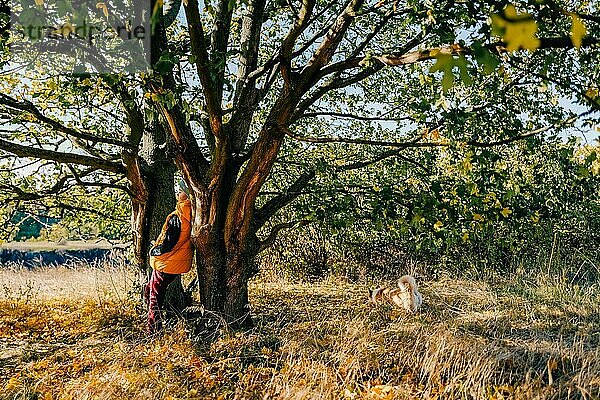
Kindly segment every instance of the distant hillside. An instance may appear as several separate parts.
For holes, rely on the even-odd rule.
[[[48,265],[61,265],[75,260],[91,262],[100,261],[109,256],[115,252],[121,253],[130,245],[127,243],[116,243],[101,239],[94,241],[28,242],[11,242],[0,245],[0,265],[4,266],[12,263],[19,264],[29,268]]]
[[[109,250],[117,248],[122,249],[127,247],[132,243],[126,242],[126,243],[104,240],[106,239],[100,239],[85,241],[60,241],[60,242],[44,241],[8,242],[0,244],[0,250],[5,249],[23,251],[35,251],[78,250],[104,249]]]

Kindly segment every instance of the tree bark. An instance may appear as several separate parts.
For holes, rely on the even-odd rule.
[[[249,311],[247,284],[251,275],[249,265],[253,265],[255,253],[250,252],[254,247],[248,246],[249,241],[244,236],[240,242],[240,246],[234,247],[228,245],[226,238],[231,236],[230,227],[226,224],[228,208],[231,202],[239,170],[233,158],[223,160],[223,173],[220,179],[215,180],[208,191],[202,190],[202,185],[191,184],[194,209],[194,221],[192,235],[192,240],[196,250],[196,265],[197,269],[201,302],[206,309],[220,313],[232,327],[246,327],[252,324]],[[193,179],[190,175],[186,179]]]
[[[176,203],[175,199],[174,180],[176,168],[166,151],[165,142],[167,138],[161,124],[155,124],[145,131],[142,140],[139,154],[133,162],[128,165],[128,177],[132,188],[133,196],[132,222],[135,263],[139,272],[140,288],[148,281],[151,271],[148,254],[151,247],[151,241],[159,236],[166,218],[175,208]],[[165,303],[168,310],[177,312],[183,310],[189,303],[189,298],[185,295],[180,276],[169,285]]]
[[[246,250],[234,249],[225,250],[223,230],[216,230],[212,232],[205,232],[193,238],[196,251],[196,258],[201,302],[206,309],[222,314],[231,327],[238,328],[252,326],[248,294],[248,281],[256,271],[255,264],[256,251],[257,247],[250,247]]]
[[[253,325],[250,313],[250,306],[248,292],[248,281],[256,273],[255,264],[255,258],[257,253],[253,248],[252,250],[240,251],[230,255],[227,261],[226,270],[225,301],[224,308],[224,312],[229,323],[235,327],[249,327]]]

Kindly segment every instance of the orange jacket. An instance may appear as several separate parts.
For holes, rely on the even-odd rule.
[[[177,215],[181,222],[181,229],[179,238],[173,249],[166,253],[156,256],[150,256],[150,264],[155,270],[171,274],[180,274],[189,272],[191,268],[193,255],[193,249],[190,237],[191,229],[191,204],[189,200],[177,202],[176,210],[167,217],[162,229],[162,232],[158,240],[159,244],[164,239],[168,225],[168,222],[172,215]]]

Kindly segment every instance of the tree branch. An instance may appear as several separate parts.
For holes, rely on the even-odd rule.
[[[102,143],[114,145],[121,147],[129,147],[128,143],[115,139],[100,137],[95,135],[84,133],[72,128],[66,126],[59,122],[44,115],[34,104],[27,100],[19,101],[5,94],[0,93],[0,103],[10,108],[11,109],[28,113],[34,117],[40,122],[48,125],[57,131],[65,134],[69,136],[83,140],[91,141],[95,143]]]
[[[213,81],[215,93],[214,96],[221,109],[224,81],[224,76],[227,65],[227,60],[226,58],[233,12],[234,6],[230,0],[218,0],[215,15],[214,24],[214,28],[212,32],[210,61],[216,78]]]
[[[121,174],[125,173],[123,166],[119,163],[84,155],[54,151],[50,150],[17,144],[0,138],[0,149],[20,157],[29,157],[55,161],[59,163],[70,163],[88,166],[110,172]]]
[[[327,137],[306,137],[295,134],[289,129],[282,127],[285,130],[286,134],[296,140],[311,143],[340,143],[389,147],[403,149],[408,148],[447,147],[452,145],[449,141],[440,142],[420,142],[417,140],[406,142],[401,142],[383,141],[355,138]],[[475,140],[466,141],[464,144],[475,147],[491,147],[503,145],[531,137],[549,130],[561,127],[572,123],[581,117],[594,112],[594,110],[590,110],[566,120],[523,133],[523,134],[500,140],[491,142],[483,142]]]
[[[201,187],[194,187],[198,192],[206,190],[208,185],[207,178],[207,173],[211,165],[202,154],[195,138],[189,126],[185,121],[185,117],[177,104],[169,109],[164,105],[160,103],[155,103],[156,107],[164,118],[172,138],[176,147],[176,153],[175,158],[180,170],[184,175],[192,178],[194,182],[187,182],[188,184],[201,185]]]
[[[501,140],[492,142],[484,142],[472,140],[473,141],[467,141],[466,144],[475,147],[481,147],[485,148],[508,144],[516,141],[525,139],[547,131],[553,129],[568,125],[574,122],[581,117],[589,114],[594,111],[588,111],[581,114],[575,116],[564,121],[549,125],[533,130],[524,133],[519,135]]]
[[[210,61],[202,23],[199,11],[199,7],[198,0],[188,0],[184,5],[190,38],[191,51],[195,59],[195,63],[199,79],[202,87],[212,133],[217,137],[221,135],[222,125],[222,110],[216,87],[216,83],[211,79],[212,74]]]
[[[141,108],[136,104],[135,100],[131,95],[121,80],[115,83],[110,82],[107,78],[103,80],[108,87],[118,98],[122,107],[125,112],[127,125],[129,128],[129,134],[127,138],[127,142],[129,149],[136,149],[138,148],[144,133],[145,123]]]
[[[343,118],[354,119],[364,121],[392,121],[415,120],[409,116],[403,117],[399,117],[395,118],[389,117],[385,117],[385,114],[383,115],[373,117],[361,116],[350,113],[332,112],[308,112],[301,115],[297,119],[313,117],[326,116],[330,116],[334,117]]]
[[[401,148],[440,147],[447,146],[450,144],[441,143],[423,142],[414,141],[406,142],[401,142],[383,141],[366,139],[354,138],[330,137],[308,137],[295,134],[289,128],[281,127],[287,135],[296,140],[311,143],[342,143],[351,144],[368,145]]]
[[[397,157],[424,170],[426,173],[430,173],[429,169],[416,161],[404,156],[400,154],[404,149],[391,149],[383,152],[377,156],[369,160],[361,161],[347,164],[337,167],[338,170],[343,171],[348,171],[358,169],[360,169],[379,162],[385,159],[393,157]]]
[[[413,64],[422,61],[434,59],[439,55],[451,55],[472,54],[472,48],[461,46],[459,43],[436,48],[421,50],[408,53],[392,53],[379,55],[374,58],[385,65],[392,66],[396,66]],[[540,38],[540,45],[537,49],[566,49],[575,48],[570,37],[549,37],[547,38]],[[502,53],[506,52],[506,42],[500,41],[485,45],[487,49],[495,53]],[[583,38],[581,48],[592,47],[600,43],[600,39],[589,36]],[[356,57],[345,61],[343,67],[347,69],[359,66],[365,57]]]
[[[343,88],[361,81],[381,70],[385,66],[382,62],[377,62],[369,68],[365,68],[354,75],[344,78],[339,77],[344,70],[360,67],[363,57],[350,57],[349,59],[324,67],[316,73],[315,80],[316,81],[330,74],[334,74],[327,83],[319,87],[299,104],[292,120],[295,121],[319,99],[329,91]],[[416,46],[423,41],[427,33],[426,29],[417,37],[412,39],[402,46],[401,52],[405,53]],[[377,27],[372,33],[374,35],[377,31]],[[359,46],[355,52],[364,47]]]
[[[301,81],[307,84],[314,81],[314,74],[325,65],[329,63],[342,40],[349,27],[355,18],[356,14],[363,4],[365,0],[350,0],[344,10],[333,23],[325,37],[301,73]]]
[[[260,32],[262,25],[262,16],[264,12],[266,0],[254,0],[248,7],[243,17],[241,39],[241,50],[239,60],[238,78],[233,102],[235,110],[229,123],[231,126],[235,126],[233,142],[233,150],[236,154],[242,151],[246,143],[249,132],[252,116],[255,110],[257,102],[256,98],[258,94],[255,85],[257,78],[249,78],[250,73],[257,68],[260,40]]]
[[[316,33],[300,47],[297,51],[293,52],[292,57],[293,58],[300,55],[310,48],[318,39],[322,37],[327,33],[330,28],[330,25],[326,25]],[[309,21],[308,24],[309,25],[314,21],[321,17],[330,8],[337,3],[337,0],[334,0],[329,2],[326,6]]]
[[[316,172],[313,169],[302,173],[293,184],[292,184],[281,194],[269,200],[259,209],[255,212],[253,224],[255,230],[259,230],[275,213],[293,201],[301,194],[301,190],[316,176]]]
[[[290,30],[282,42],[280,53],[282,77],[288,89],[292,86],[291,68],[292,52],[297,39],[306,28],[315,5],[316,0],[302,0],[302,7]]]
[[[269,234],[266,239],[259,242],[258,254],[260,253],[268,248],[274,244],[280,231],[284,229],[288,229],[294,227],[302,227],[314,221],[308,220],[298,220],[296,221],[292,221],[278,224],[274,226]]]

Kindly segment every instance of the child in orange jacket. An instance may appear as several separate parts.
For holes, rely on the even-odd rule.
[[[176,210],[167,216],[160,235],[154,246],[150,249],[150,264],[153,269],[151,277],[145,288],[145,292],[148,305],[148,314],[147,327],[150,335],[161,329],[161,311],[164,305],[167,287],[180,274],[189,272],[192,266],[193,250],[190,236],[191,232],[191,204],[186,193],[178,192],[178,198]]]

